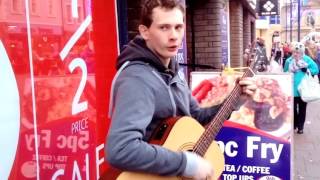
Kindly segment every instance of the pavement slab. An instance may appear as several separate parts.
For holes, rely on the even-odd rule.
[[[294,146],[293,165],[294,165],[293,176],[294,180],[302,180],[300,179],[309,180],[320,180],[320,101],[312,102],[307,104],[307,113],[304,134],[300,134],[294,133],[293,141]]]

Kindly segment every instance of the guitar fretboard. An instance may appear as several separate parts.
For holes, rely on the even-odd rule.
[[[234,87],[229,96],[228,96],[218,112],[210,123],[208,124],[206,129],[199,139],[196,143],[193,150],[196,153],[201,156],[204,156],[210,145],[222,127],[224,122],[230,115],[234,109],[234,107],[239,99],[241,95],[242,91],[240,86],[237,82],[235,86],[236,87]],[[244,73],[242,77],[242,78],[247,77],[251,77],[255,74],[253,72],[249,67]]]

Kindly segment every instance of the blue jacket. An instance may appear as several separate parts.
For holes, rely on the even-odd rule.
[[[300,97],[300,95],[298,91],[298,87],[301,82],[301,81],[306,74],[300,70],[298,70],[298,71],[294,73],[294,97]],[[304,54],[303,59],[308,65],[307,67],[310,71],[312,75],[318,74],[319,72],[318,66],[317,65],[309,56],[305,55]],[[292,56],[286,60],[284,68],[284,72],[288,72],[289,70],[289,66],[292,62],[293,64],[293,60]]]

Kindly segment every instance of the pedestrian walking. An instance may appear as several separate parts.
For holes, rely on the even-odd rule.
[[[307,103],[302,100],[298,91],[298,87],[301,81],[304,77],[306,72],[309,71],[313,75],[318,74],[319,70],[317,65],[309,56],[305,55],[305,48],[304,44],[300,42],[295,42],[297,43],[293,43],[292,50],[292,56],[288,59],[286,61],[284,69],[285,72],[290,72],[294,74],[294,127],[295,131],[297,128],[297,133],[299,134],[303,134],[304,125],[306,116],[306,113]]]

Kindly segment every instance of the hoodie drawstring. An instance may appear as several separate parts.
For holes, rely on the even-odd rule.
[[[131,61],[128,61],[124,63],[117,72],[112,82],[110,93],[109,108],[109,110],[108,117],[111,118],[113,109],[114,89],[115,83],[118,77],[122,71],[130,62]]]

